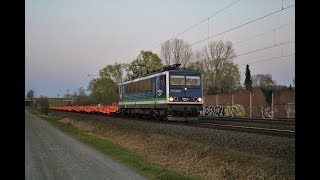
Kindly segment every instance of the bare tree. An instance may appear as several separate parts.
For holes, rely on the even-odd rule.
[[[31,89],[27,92],[27,95],[26,95],[28,99],[29,99],[33,100],[35,96],[35,91]]]
[[[218,42],[214,41],[213,41],[203,48],[202,54],[202,58],[204,65],[205,70],[208,71],[212,70],[216,70],[217,73],[222,70],[225,64],[228,63],[232,62],[233,58],[235,55],[234,49],[232,43],[228,41],[229,42],[224,43],[221,41]]]
[[[253,87],[265,87],[272,86],[276,85],[276,82],[272,79],[272,75],[268,74],[256,74],[252,76],[252,79]]]
[[[200,61],[203,63],[204,79],[206,83],[204,85],[204,89],[207,94],[212,94],[227,93],[231,92],[236,89],[240,86],[240,72],[237,64],[232,61],[235,56],[234,48],[232,43],[228,41],[224,43],[225,42],[219,41],[213,41],[203,48],[201,52]]]
[[[204,64],[202,60],[201,59],[202,55],[202,51],[197,50],[192,57],[193,57],[190,62],[186,68],[189,69],[193,70],[197,70],[203,73],[204,73]]]
[[[192,58],[193,54],[191,46],[188,43],[181,39],[175,39],[171,41],[166,41],[161,47],[161,56],[163,60],[164,60],[166,65],[175,64],[180,64],[182,65],[180,66],[184,68],[188,66]]]
[[[172,47],[171,49],[171,43],[170,41],[166,41],[161,47],[161,55],[162,59],[164,59],[166,65],[170,65],[171,63],[171,56],[172,58],[171,54],[172,50],[171,51]]]
[[[86,92],[84,88],[83,87],[79,87],[81,88],[78,88],[77,94],[79,95],[77,96],[86,96]]]

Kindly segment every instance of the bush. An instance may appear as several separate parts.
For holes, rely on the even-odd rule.
[[[39,107],[40,113],[47,115],[48,115],[49,107],[49,100],[46,98],[40,98],[39,101]]]

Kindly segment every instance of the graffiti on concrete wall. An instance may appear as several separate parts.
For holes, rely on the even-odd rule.
[[[237,117],[241,117],[245,116],[245,111],[242,105],[236,104],[235,105],[221,106],[204,106],[203,110],[204,114],[204,115],[211,116],[226,116]]]
[[[245,116],[245,111],[243,106],[238,104],[237,104],[230,106],[226,106],[225,108],[226,116],[238,117],[242,117]]]
[[[274,107],[272,111],[272,108],[268,106],[269,107],[262,107],[261,105],[261,110],[260,108],[262,118],[267,119],[273,119],[274,117],[274,113],[278,110],[275,108]]]
[[[224,111],[224,106],[204,106],[204,115],[213,116],[224,116],[225,112]]]
[[[288,103],[285,107],[287,116],[287,118],[295,118],[295,104],[292,103]]]

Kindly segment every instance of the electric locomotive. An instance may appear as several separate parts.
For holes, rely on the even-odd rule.
[[[140,116],[140,117],[145,116],[158,119],[163,119],[173,121],[192,121],[197,120],[203,104],[203,76],[199,71],[182,69],[179,68],[180,64],[173,64],[175,65],[166,66],[157,71],[130,80],[119,84],[119,113],[123,115]]]

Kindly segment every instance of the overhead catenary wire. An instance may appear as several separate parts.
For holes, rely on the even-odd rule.
[[[162,45],[164,42],[169,41],[177,37],[190,30],[194,28],[204,22],[215,16],[226,9],[238,2],[241,0],[237,0],[233,2],[227,6],[215,13],[216,14],[211,15],[208,17],[204,19],[198,23],[190,27],[177,35],[173,37],[168,40],[167,40],[152,48],[149,50],[153,50],[158,47]],[[208,38],[209,36],[209,22],[208,24]],[[140,56],[138,55],[135,59],[136,59]]]
[[[295,4],[282,8],[279,10],[277,10],[265,15],[250,21],[242,24],[238,26],[234,27],[222,32],[211,36],[209,36],[209,25],[208,28],[208,37],[199,41],[196,42],[190,45],[190,47],[209,39],[210,39],[234,30],[245,26],[252,23],[256,22],[263,19],[267,17],[275,14],[287,9],[291,8],[295,6]],[[168,40],[171,40],[190,30],[195,27],[204,22],[210,20],[208,19],[216,15],[234,4],[241,0],[236,0],[238,1],[235,1],[226,7],[222,9],[216,13],[210,16],[196,24],[187,29],[186,30],[171,38]],[[235,56],[233,57],[237,57],[253,53],[264,50],[291,43],[293,43],[296,41],[291,41],[287,42],[284,42],[277,44],[272,45],[274,46],[270,46],[255,50],[244,53]],[[264,34],[266,34],[266,32],[249,38],[241,41],[246,41],[255,38]],[[282,28],[292,23],[294,22],[292,22],[281,26],[274,29],[272,30],[274,31],[278,29]],[[151,49],[152,50],[157,47],[164,43],[162,43]],[[237,42],[237,44],[241,43],[242,42]]]
[[[279,46],[281,46],[287,44],[293,43],[296,41],[291,40],[293,41],[281,42],[281,43],[270,46],[255,50],[247,52],[237,55],[233,56],[232,58],[233,58],[249,54],[264,50],[272,48]]]
[[[292,40],[290,41],[283,42],[276,44],[275,44],[271,46],[264,47],[259,49],[254,50],[239,54],[240,55],[237,55],[229,57],[230,58],[234,58],[249,54],[254,53],[256,52],[265,50],[273,48],[278,46],[282,46],[288,44],[294,43],[296,41]]]
[[[244,23],[240,25],[229,29],[220,33],[213,35],[209,37],[196,42],[191,44],[190,46],[192,46],[207,40],[212,38],[226,33],[242,27],[244,26],[252,23],[267,17],[280,12],[284,10],[288,9],[296,5],[294,4],[290,6],[284,8],[270,13],[255,19],[248,22]]]
[[[248,63],[239,64],[242,66],[242,65],[253,64],[262,62],[269,61],[282,58],[292,56],[296,54],[294,53],[288,55],[282,56],[284,55],[281,56],[270,58],[262,60],[250,62]]]
[[[158,47],[160,46],[167,41],[169,41],[185,33],[201,24],[206,21],[209,21],[209,19],[215,16],[221,12],[225,10],[236,3],[240,1],[241,0],[237,0],[233,2],[227,6],[220,10],[214,14],[202,20],[198,23],[192,26],[171,38],[167,40],[152,48],[150,49],[153,50]],[[208,32],[209,30],[209,24],[208,26]],[[209,36],[209,31],[208,33],[208,38]]]
[[[243,40],[235,42],[236,43],[232,43],[235,44],[233,45],[240,44],[247,41],[261,36],[269,33],[282,28],[289,25],[294,23],[296,21],[292,21],[292,22],[286,24],[279,27],[275,28],[270,31],[269,31],[262,33],[259,34]]]

